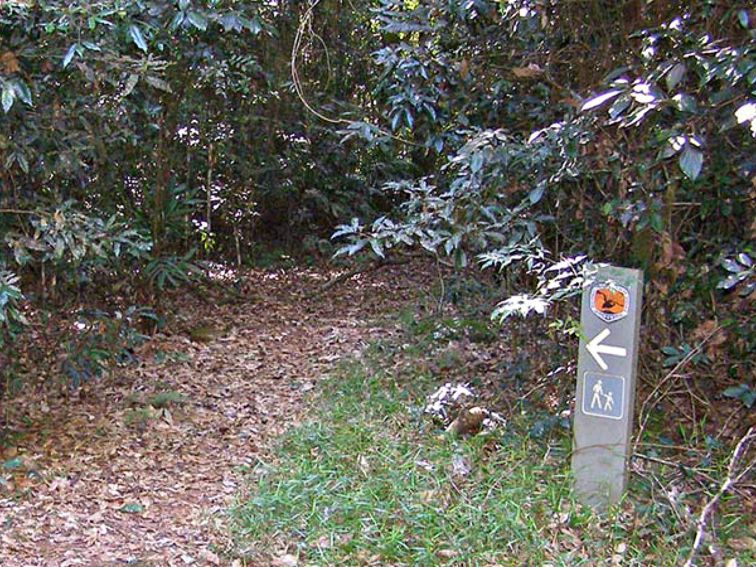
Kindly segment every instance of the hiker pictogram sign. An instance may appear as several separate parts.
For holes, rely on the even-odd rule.
[[[607,375],[590,372],[585,372],[582,405],[583,414],[599,417],[620,420],[624,417],[624,406],[625,378],[621,376]]]
[[[603,511],[610,505],[620,501],[627,486],[632,437],[640,330],[643,275],[639,270],[604,265],[598,267],[594,278],[583,290],[581,309],[581,330],[578,358],[572,465],[576,494],[582,502]]]
[[[627,289],[619,285],[597,285],[592,288],[590,298],[590,307],[592,312],[601,319],[608,323],[623,319],[629,312],[630,295]]]

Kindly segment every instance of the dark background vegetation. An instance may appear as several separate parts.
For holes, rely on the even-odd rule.
[[[79,333],[62,337],[67,350],[57,371],[77,384],[128,356],[130,342],[162,323],[161,298],[178,286],[194,286],[211,261],[249,265],[261,262],[275,249],[301,262],[356,255],[377,260],[423,251],[444,267],[480,279],[500,301],[493,315],[506,326],[518,315],[546,311],[551,332],[573,338],[578,324],[573,296],[594,261],[644,269],[646,280],[641,374],[647,410],[665,438],[736,439],[753,423],[756,272],[756,211],[754,10],[745,2],[609,0],[548,1],[337,0],[272,2],[132,0],[60,2],[25,0],[0,5],[0,351],[1,395],[23,390],[16,347],[28,325],[54,314],[87,311]]]

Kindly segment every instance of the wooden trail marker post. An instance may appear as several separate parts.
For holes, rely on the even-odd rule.
[[[576,493],[580,501],[602,511],[621,498],[626,488],[635,395],[643,278],[642,272],[638,270],[607,266],[599,268],[593,283],[583,291],[581,314],[581,336],[579,348],[572,462]]]

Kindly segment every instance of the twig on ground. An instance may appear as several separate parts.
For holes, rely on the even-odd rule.
[[[661,464],[677,469],[680,467],[680,463],[671,461],[664,459],[647,455],[640,453],[634,453],[632,458],[636,458],[659,464]]]
[[[750,427],[746,434],[741,438],[732,453],[728,466],[727,477],[717,493],[705,504],[700,513],[696,525],[696,535],[691,549],[687,559],[682,567],[693,567],[693,561],[703,541],[708,517],[722,496],[742,479],[756,464],[756,459],[753,459],[739,474],[735,474],[736,467],[742,453],[747,451],[747,446],[756,436],[756,432],[753,427]]]
[[[745,405],[739,404],[730,414],[725,420],[723,424],[719,429],[719,431],[714,438],[719,439],[723,436],[722,435],[729,431],[729,427],[730,423],[742,410],[747,409]]]
[[[44,211],[33,210],[29,210],[10,208],[0,208],[0,214],[7,214],[26,215],[47,216],[51,216],[50,214]]]
[[[668,460],[640,453],[635,453],[631,456],[635,459],[639,459],[658,464],[664,465],[676,470],[679,472],[683,472],[692,473],[696,477],[700,477],[710,482],[715,482],[715,479],[701,470],[695,468],[682,466],[682,463]]]
[[[644,430],[650,416],[650,412],[646,408],[652,401],[656,401],[657,393],[671,380],[677,376],[678,371],[682,368],[696,355],[700,352],[705,344],[721,329],[721,325],[717,325],[714,329],[703,338],[694,348],[689,351],[655,387],[642,403],[639,413],[640,419],[640,424],[638,433],[634,444],[633,451],[636,452]],[[663,397],[662,394],[659,398]]]
[[[439,280],[440,288],[440,294],[437,305],[437,311],[439,315],[443,312],[443,309],[446,292],[443,274],[441,267],[441,260],[437,253],[436,256],[436,266]]]
[[[524,395],[520,396],[520,400],[524,400],[528,398],[532,394],[537,391],[543,388],[549,384],[549,380],[541,380],[533,387],[527,392]]]

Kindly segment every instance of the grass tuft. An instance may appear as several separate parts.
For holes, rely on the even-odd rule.
[[[173,405],[183,404],[186,400],[185,396],[180,392],[169,390],[170,391],[159,392],[149,398],[148,405],[157,409],[161,409]]]

